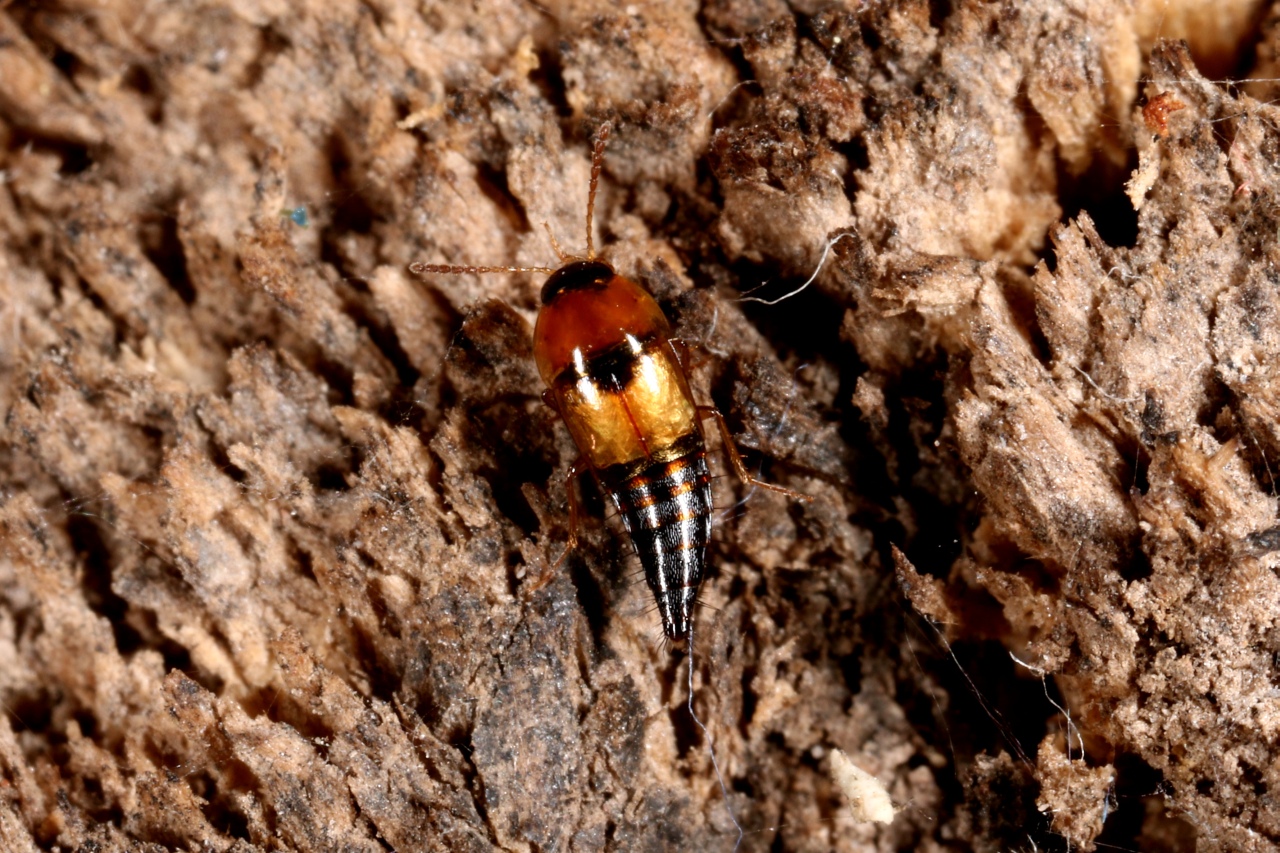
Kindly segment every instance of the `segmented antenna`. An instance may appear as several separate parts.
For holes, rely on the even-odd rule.
[[[460,265],[427,264],[416,262],[409,265],[411,273],[418,275],[426,273],[439,274],[477,274],[503,272],[517,273],[522,272],[536,272],[548,274],[554,273],[555,269],[543,267],[472,266]]]
[[[558,258],[562,264],[570,260],[571,256],[564,252],[559,245],[557,240],[548,222],[544,221],[543,226],[546,231],[552,247]]]
[[[595,202],[600,175],[603,167],[603,160],[606,144],[611,132],[611,124],[607,122],[599,128],[593,142],[592,163],[590,177],[586,224],[587,260],[591,261],[595,259],[592,231],[592,226]]]

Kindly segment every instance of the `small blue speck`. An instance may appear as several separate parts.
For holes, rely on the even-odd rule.
[[[282,215],[287,217],[300,227],[305,228],[309,226],[309,218],[305,206],[299,206],[291,210],[287,209],[280,211]]]

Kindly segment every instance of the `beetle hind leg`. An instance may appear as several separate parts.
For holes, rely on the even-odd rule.
[[[719,410],[711,406],[698,406],[697,411],[700,419],[715,418],[726,452],[738,478],[744,483],[782,494],[801,502],[813,501],[813,496],[762,480],[751,475],[747,469],[726,422]]]
[[[559,556],[553,560],[548,552],[546,567],[531,580],[527,588],[527,592],[536,592],[548,584],[552,579],[555,573],[579,544],[578,530],[579,512],[579,504],[574,481],[589,467],[585,457],[579,457],[571,466],[565,478],[565,483],[569,512],[569,535],[564,549]]]

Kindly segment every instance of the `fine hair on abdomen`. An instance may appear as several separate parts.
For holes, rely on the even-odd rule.
[[[620,483],[606,484],[637,551],[649,586],[657,602],[667,638],[678,642],[686,639],[699,587],[705,574],[707,546],[710,540],[713,506],[710,474],[704,449],[698,448],[672,460],[652,462]]]

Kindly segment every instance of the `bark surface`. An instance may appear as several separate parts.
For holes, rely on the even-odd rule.
[[[694,654],[694,706],[710,734],[747,850],[1280,850],[1280,116],[1280,6],[1186,0],[818,3],[773,0],[354,2],[60,0],[0,4],[0,849],[16,851],[731,851],[736,837],[703,733],[686,712],[686,658],[666,648],[628,543],[585,482],[581,548],[541,584],[567,536],[566,473],[578,453],[541,398],[530,347],[540,276],[411,276],[409,263],[555,265],[543,222],[569,253],[583,252],[590,135],[613,123],[595,221],[606,259],[657,296],[689,350],[694,395],[724,411],[754,471],[817,498],[806,505],[742,485],[716,456],[717,521]],[[885,785],[898,813],[889,825],[854,821],[830,772],[835,749]]]

